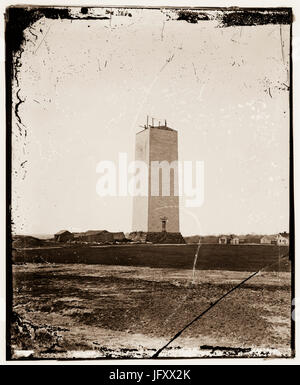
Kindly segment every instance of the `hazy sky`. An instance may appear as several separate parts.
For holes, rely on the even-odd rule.
[[[179,160],[198,160],[204,162],[205,178],[205,197],[203,206],[199,208],[180,207],[180,227],[183,234],[256,233],[271,233],[288,230],[289,210],[289,71],[289,25],[273,25],[223,28],[215,21],[202,21],[196,24],[169,19],[160,10],[131,10],[132,17],[113,16],[111,20],[57,20],[41,19],[26,31],[27,42],[24,47],[19,75],[20,97],[26,101],[19,106],[19,114],[28,133],[25,138],[23,125],[20,132],[15,119],[13,131],[13,228],[16,233],[53,233],[61,229],[76,231],[92,229],[130,231],[132,218],[132,197],[99,197],[96,192],[97,175],[95,166],[102,160],[117,160],[119,152],[127,152],[129,161],[134,157],[135,134],[146,121],[146,114],[167,121],[170,127],[178,130]]]

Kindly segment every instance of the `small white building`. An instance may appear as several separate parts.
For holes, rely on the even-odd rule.
[[[234,245],[238,245],[239,243],[239,238],[237,237],[232,237],[230,240],[230,244]]]
[[[272,239],[275,237],[267,236],[268,235],[264,236],[260,239],[260,243],[263,244],[270,244],[272,243]]]
[[[227,237],[225,236],[221,236],[219,239],[219,244],[227,244]]]
[[[260,239],[260,243],[263,244],[273,244],[285,246],[289,245],[289,238],[282,235],[283,234],[279,234],[275,236],[268,235],[264,236]]]
[[[276,237],[276,244],[279,245],[285,246],[289,245],[289,239],[286,237],[285,237],[280,234],[279,233]]]

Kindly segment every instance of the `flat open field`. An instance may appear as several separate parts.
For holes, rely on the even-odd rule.
[[[171,254],[177,250],[186,251],[183,246],[162,246],[166,250],[173,250],[168,254],[146,255],[146,263],[150,265],[156,263],[157,267],[141,266],[142,260],[139,255],[132,255],[132,266],[123,266],[127,260],[117,251],[111,264],[49,263],[26,263],[13,265],[13,284],[14,288],[12,342],[15,358],[25,357],[52,358],[149,358],[175,334],[216,300],[258,267],[269,262],[274,263],[268,271],[264,271],[230,294],[190,327],[166,349],[161,353],[159,357],[210,357],[214,356],[283,357],[290,356],[290,331],[291,277],[288,258],[281,259],[271,254],[273,247],[259,246],[261,251],[260,260],[254,247],[252,258],[234,254],[242,247],[231,246],[231,255],[224,259],[222,265],[220,256],[200,254],[193,281],[192,265],[195,247],[186,246],[192,256],[183,261],[174,253],[174,268],[163,266],[171,264]],[[142,250],[161,250],[161,246],[148,248]],[[101,261],[109,261],[102,254]],[[230,260],[233,268],[228,268]]]
[[[144,266],[156,268],[168,268],[189,269],[193,266],[197,245],[163,245],[141,244],[131,244],[133,245],[93,246],[67,246],[63,247],[22,249],[14,250],[13,255],[14,262],[57,263],[72,263],[135,266]],[[278,270],[278,265],[281,256],[286,255],[289,250],[287,246],[265,245],[232,245],[204,244],[200,246],[196,267],[196,269],[205,270],[257,271],[266,265],[274,263],[270,270]],[[288,267],[282,263],[279,268],[283,271],[288,271]]]

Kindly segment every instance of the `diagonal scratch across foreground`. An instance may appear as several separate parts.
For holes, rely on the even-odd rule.
[[[252,278],[257,275],[265,269],[279,262],[277,261],[263,267],[263,268],[253,273],[234,287],[224,294],[201,313],[186,325],[169,340],[167,344],[166,344],[155,352],[152,358],[157,358],[162,351],[167,347],[176,339],[189,327],[194,323],[197,321],[222,300],[245,283]],[[282,259],[289,256],[289,254],[285,254],[287,255],[282,256],[281,260]]]
[[[199,235],[199,239],[196,253],[194,259],[193,269],[192,282],[194,285],[195,275],[196,265],[198,257],[199,252],[201,245],[201,239]]]

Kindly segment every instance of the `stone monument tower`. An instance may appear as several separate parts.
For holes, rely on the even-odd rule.
[[[167,126],[167,123],[155,125],[153,118],[150,126],[147,118],[147,123],[144,127],[144,129],[136,134],[135,160],[145,162],[148,167],[148,196],[138,196],[134,197],[133,206],[133,218],[132,227],[133,233],[142,233],[146,239],[157,243],[185,243],[179,231],[179,197],[176,193],[178,190],[178,166],[176,163],[178,160],[178,138],[177,131]],[[159,182],[155,187],[153,181],[155,176],[159,177]],[[152,166],[155,161],[156,167],[155,175]]]

